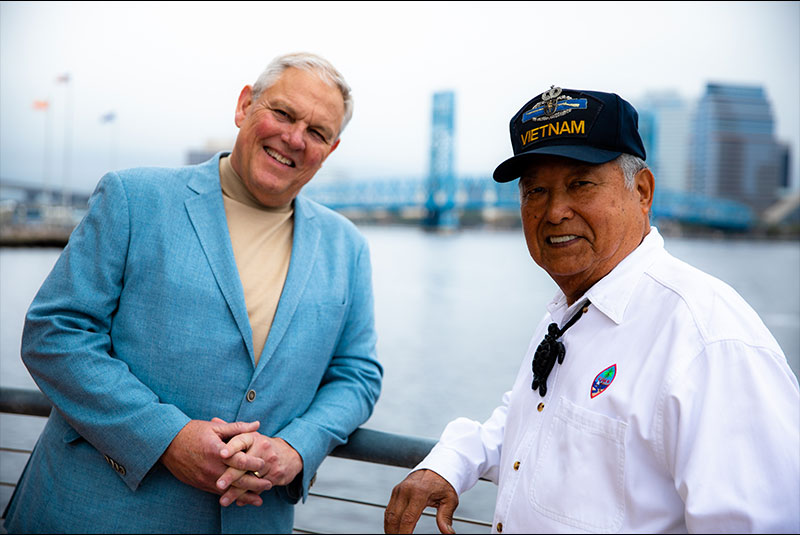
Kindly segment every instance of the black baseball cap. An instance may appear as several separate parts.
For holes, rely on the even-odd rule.
[[[538,95],[524,105],[510,120],[510,133],[514,156],[500,164],[492,174],[496,182],[508,182],[521,176],[531,159],[539,155],[555,155],[593,164],[607,163],[625,152],[646,160],[645,148],[638,131],[638,114],[632,105],[614,93],[560,88],[553,86],[548,90]]]

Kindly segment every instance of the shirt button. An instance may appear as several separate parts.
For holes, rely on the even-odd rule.
[[[519,470],[520,462],[518,461],[516,461],[513,466],[513,468],[515,471]]]
[[[503,529],[503,524],[501,523],[497,523],[496,528],[496,529],[498,533],[502,533]]]
[[[252,402],[256,397],[256,392],[252,389],[247,392],[246,397],[247,401]]]
[[[537,410],[540,412],[542,412],[544,408],[544,403],[542,402],[541,401],[537,407]]]

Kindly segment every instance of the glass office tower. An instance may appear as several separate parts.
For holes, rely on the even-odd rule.
[[[774,122],[771,108],[762,87],[709,83],[695,110],[690,136],[689,159],[689,190],[700,194],[743,202],[759,214],[777,201],[782,187],[787,183],[786,146],[777,142],[774,136]]]

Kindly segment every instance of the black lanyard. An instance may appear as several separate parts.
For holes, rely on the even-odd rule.
[[[541,397],[545,397],[547,390],[546,381],[557,360],[559,364],[562,364],[565,356],[565,348],[560,339],[564,333],[582,317],[588,310],[591,301],[587,300],[566,324],[562,329],[559,329],[556,323],[551,323],[548,327],[548,331],[543,340],[538,346],[533,358],[532,365],[533,379],[531,387],[535,392],[538,388]]]

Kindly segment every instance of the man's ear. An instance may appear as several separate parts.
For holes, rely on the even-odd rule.
[[[634,178],[635,184],[635,189],[640,198],[640,205],[644,213],[649,214],[652,206],[654,190],[654,176],[652,172],[648,167],[639,171]]]
[[[235,114],[235,123],[237,127],[240,127],[243,122],[252,103],[252,86],[246,85],[241,92],[238,99]]]
[[[334,142],[329,151],[325,156],[322,162],[324,162],[327,158],[338,146],[340,142],[340,138]]]

